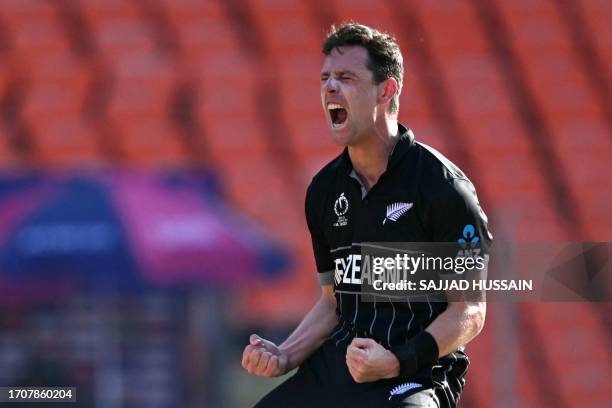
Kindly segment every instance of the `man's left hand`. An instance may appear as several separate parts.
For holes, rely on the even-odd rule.
[[[346,360],[350,373],[356,383],[372,382],[380,379],[393,378],[399,376],[399,362],[397,358],[394,354],[372,339],[366,338],[359,338],[355,337],[347,349]]]

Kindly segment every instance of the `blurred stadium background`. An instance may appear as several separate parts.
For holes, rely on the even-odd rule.
[[[605,0],[431,0],[425,1],[265,0],[0,0],[0,385],[77,385],[80,407],[248,407],[278,381],[251,378],[240,369],[241,352],[251,330],[281,341],[319,295],[309,239],[303,215],[304,190],[315,171],[340,152],[330,141],[319,100],[320,42],[331,23],[354,20],[395,33],[405,55],[406,75],[399,118],[415,131],[416,138],[437,148],[463,168],[476,185],[496,239],[521,242],[612,241],[612,99],[609,74],[612,66],[612,2]],[[610,303],[490,303],[485,330],[467,349],[472,361],[462,407],[603,407],[611,404]]]

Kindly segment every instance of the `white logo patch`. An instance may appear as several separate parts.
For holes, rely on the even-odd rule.
[[[416,388],[423,387],[423,385],[418,383],[408,382],[397,386],[390,391],[389,401],[393,396],[403,394],[411,390]]]
[[[387,220],[396,221],[405,213],[413,207],[413,203],[395,203],[387,206],[387,213],[382,223],[384,225]]]
[[[348,211],[349,207],[349,203],[347,198],[345,197],[345,193],[341,193],[337,199],[334,204],[334,211],[338,218],[336,223],[333,224],[334,227],[340,227],[348,225],[348,219],[344,216]]]

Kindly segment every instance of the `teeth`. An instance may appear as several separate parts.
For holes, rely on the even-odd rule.
[[[333,103],[328,103],[327,107],[329,108],[327,109],[343,109],[343,107],[341,105]]]

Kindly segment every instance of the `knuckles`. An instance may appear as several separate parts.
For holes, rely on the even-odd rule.
[[[351,374],[353,378],[356,383],[361,383],[365,382],[365,378],[363,374],[359,372],[355,372]]]
[[[281,375],[283,370],[281,366],[281,358],[273,353],[259,346],[249,344],[244,348],[241,364],[244,369],[250,374],[265,377],[275,377]]]

